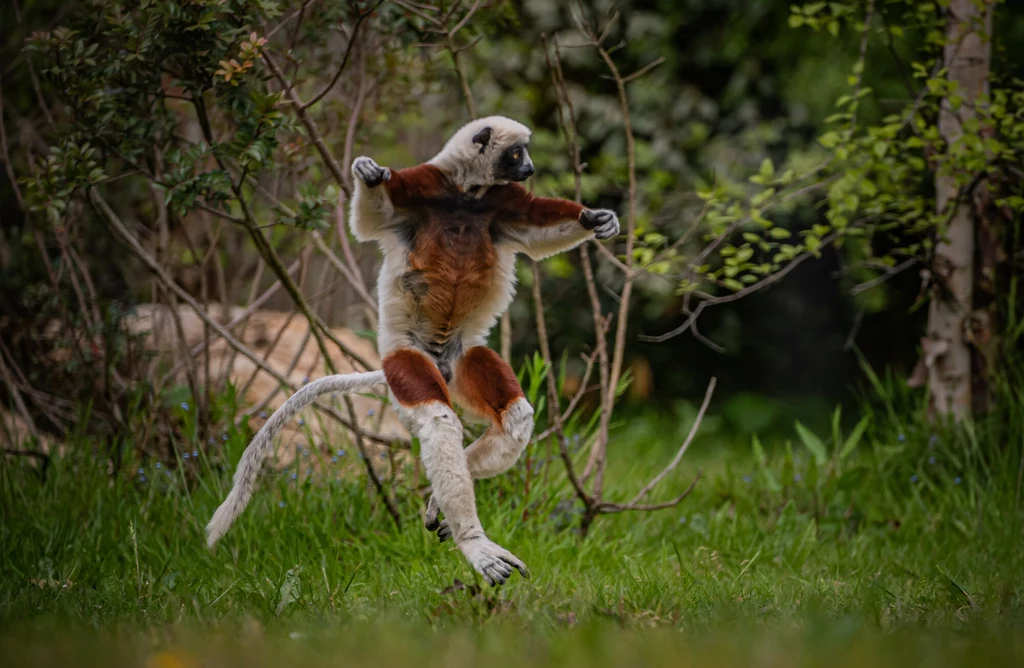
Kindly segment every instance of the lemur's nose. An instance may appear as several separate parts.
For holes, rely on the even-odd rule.
[[[532,163],[528,163],[521,168],[525,176],[528,177],[535,173],[535,169]]]

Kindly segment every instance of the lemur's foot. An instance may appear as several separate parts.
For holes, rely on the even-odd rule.
[[[514,569],[518,570],[524,578],[528,579],[530,575],[526,565],[510,552],[481,535],[481,536],[461,541],[458,546],[475,570],[485,577],[492,586],[497,586],[505,583],[510,577]]]
[[[425,528],[429,531],[437,533],[439,541],[443,543],[452,537],[452,533],[447,521],[439,518],[440,509],[433,495],[431,495],[426,511],[425,522]]]
[[[362,180],[367,186],[372,188],[377,186],[391,178],[391,172],[389,168],[380,166],[372,159],[368,157],[362,156],[357,158],[353,161],[351,170],[354,176]]]
[[[600,240],[609,238],[618,235],[620,231],[620,227],[617,215],[613,211],[605,209],[585,209],[580,215],[580,222],[585,229],[593,229],[595,233],[595,238]]]

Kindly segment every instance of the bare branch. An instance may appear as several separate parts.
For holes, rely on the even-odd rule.
[[[698,471],[690,485],[683,493],[671,500],[665,502],[652,504],[624,505],[604,502],[598,507],[599,512],[608,514],[627,511],[639,511],[646,512],[669,508],[676,506],[687,497],[695,488],[702,476],[702,471]]]
[[[24,210],[24,201],[17,180],[10,157],[7,140],[6,125],[4,119],[4,103],[2,81],[2,72],[0,72],[0,152],[0,157],[2,157],[10,183],[19,207]]]
[[[850,290],[851,294],[858,294],[868,290],[887,281],[894,276],[911,267],[918,263],[918,258],[910,258],[890,268],[882,274],[870,280],[855,286]]]
[[[271,56],[268,50],[264,49],[262,53],[265,62],[287,94],[292,106],[313,142],[323,161],[343,191],[350,195],[351,191],[342,169],[327,146],[316,124],[307,112],[302,101],[292,86]]]
[[[659,57],[649,64],[636,72],[623,78],[623,82],[627,83],[644,75],[665,61],[665,56]]]
[[[692,426],[686,438],[670,463],[642,489],[638,493],[626,506],[635,506],[641,501],[678,465],[696,434],[699,428],[709,404],[716,386],[716,378],[712,377],[707,387],[704,399]]]
[[[340,65],[331,80],[320,93],[316,94],[312,99],[304,103],[300,109],[304,111],[318,102],[331,90],[338,81],[345,69],[354,46],[356,44],[360,28],[363,22],[378,8],[383,4],[384,0],[379,0],[376,4],[365,13],[360,13],[358,18],[355,23]]]

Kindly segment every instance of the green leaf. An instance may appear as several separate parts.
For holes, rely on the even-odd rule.
[[[846,459],[853,451],[859,443],[869,422],[869,417],[865,416],[859,421],[845,441],[839,454],[840,461]]]
[[[832,439],[834,444],[838,444],[840,439],[841,406],[842,405],[837,405],[835,410],[833,411],[831,423],[832,429]]]
[[[775,492],[781,491],[782,487],[775,478],[768,466],[768,461],[758,437],[755,433],[752,437],[752,448],[756,459],[760,468],[759,472],[764,481],[765,485],[770,491]]]
[[[833,148],[839,143],[840,137],[838,133],[834,131],[829,131],[822,135],[818,140],[821,145],[826,148]]]
[[[805,446],[813,457],[817,465],[822,466],[826,463],[828,458],[826,447],[822,441],[812,432],[800,422],[796,420],[795,427],[798,435]]]
[[[301,586],[299,576],[299,572],[301,572],[301,565],[288,570],[285,578],[279,589],[279,601],[274,613],[279,616],[290,604],[298,600],[301,592]]]

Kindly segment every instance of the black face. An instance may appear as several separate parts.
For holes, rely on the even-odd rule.
[[[534,174],[535,170],[525,144],[520,144],[508,148],[499,159],[495,171],[495,178],[518,182],[524,181]]]

